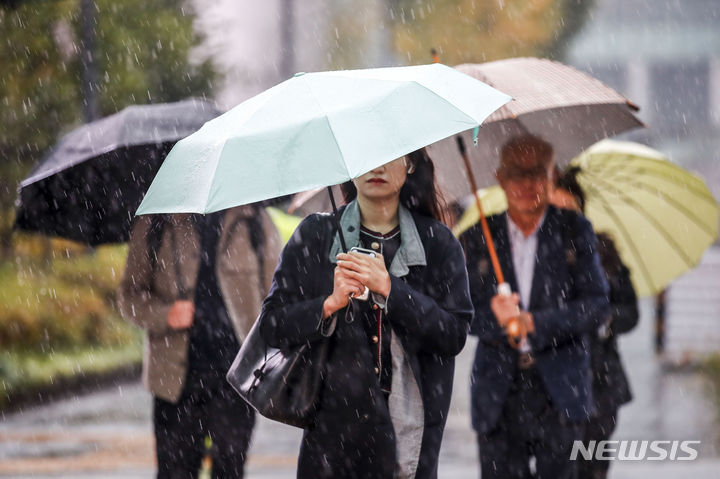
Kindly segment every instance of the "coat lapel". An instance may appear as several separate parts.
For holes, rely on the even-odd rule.
[[[544,292],[546,279],[552,276],[552,272],[551,265],[555,263],[559,257],[564,257],[564,252],[558,249],[554,238],[554,234],[557,229],[557,219],[551,208],[548,208],[545,218],[537,233],[538,238],[534,272],[531,291],[529,309],[538,308],[540,298],[546,293]]]
[[[411,213],[401,204],[399,208],[399,220],[401,244],[389,268],[389,273],[397,277],[403,277],[409,274],[409,266],[423,266],[427,264],[424,248],[418,231]],[[357,201],[353,200],[346,207],[341,216],[340,225],[344,233],[345,241],[348,248],[360,245],[360,213]],[[328,260],[335,265],[337,261],[336,257],[342,250],[339,235],[335,234]]]

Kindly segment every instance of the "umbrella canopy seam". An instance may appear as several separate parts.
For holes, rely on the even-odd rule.
[[[644,184],[636,181],[632,181],[624,184],[632,187],[655,195],[662,198],[662,200],[669,204],[676,209],[680,211],[699,228],[710,236],[714,236],[716,233],[711,226],[708,225],[691,210],[670,196],[666,194],[659,188],[650,189]],[[584,174],[595,179],[596,182],[601,184],[609,192],[618,191],[616,187],[612,187],[609,182],[605,181],[602,177],[586,170]],[[699,200],[706,201],[706,196]],[[711,204],[716,205],[714,201]]]
[[[597,201],[602,204],[603,208],[610,217],[614,218],[615,223],[636,257],[640,257],[641,255],[631,235],[612,207],[598,195]],[[656,289],[655,283],[652,278],[644,262],[640,261],[637,263],[647,283],[650,284],[652,289]],[[588,192],[592,192],[597,190],[592,186],[587,186]]]
[[[662,225],[645,210],[639,203],[622,192],[617,191],[618,195],[622,198],[625,203],[632,206],[648,221],[667,243],[671,245],[678,256],[685,262],[688,267],[693,267],[696,263],[684,253],[683,247],[671,237],[662,229]],[[600,178],[595,178],[602,184],[604,181]],[[591,188],[597,189],[594,184]],[[602,185],[607,187],[607,184]]]
[[[682,185],[686,190],[698,198],[704,201],[711,200],[714,204],[716,202],[705,186],[701,179],[695,175],[678,169],[681,167],[670,162],[666,159],[660,160],[640,160],[633,158],[632,163],[647,163],[651,166],[655,167],[659,167],[677,174],[677,176],[683,176]],[[615,177],[619,177],[620,170],[627,171],[628,175],[640,173],[652,176],[662,181],[669,182],[670,179],[651,169],[629,164],[629,156],[621,161],[603,159],[604,163],[609,163],[602,168],[583,168],[583,172],[592,172],[601,176],[606,172]],[[686,177],[689,175],[693,177],[693,183],[688,182]],[[676,181],[674,184],[679,185]]]
[[[332,138],[335,146],[343,159],[344,160],[342,149],[337,139],[337,135],[335,130],[330,119],[329,114],[322,105],[316,94],[307,81],[306,78],[303,78],[305,86],[311,94],[311,97],[315,102],[323,113],[323,117],[328,127],[332,133]],[[348,176],[353,176],[350,173],[347,163],[344,161],[342,163]]]

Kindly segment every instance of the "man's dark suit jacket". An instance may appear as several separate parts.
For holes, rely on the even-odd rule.
[[[579,214],[550,206],[538,231],[537,253],[529,307],[534,319],[535,332],[529,336],[538,369],[553,405],[562,416],[572,421],[583,421],[591,413],[592,393],[588,336],[609,316],[608,287],[596,250],[597,239],[589,222]],[[471,378],[472,422],[477,433],[486,433],[494,428],[499,418],[510,387],[517,372],[518,352],[509,346],[504,330],[499,326],[490,307],[490,300],[496,294],[497,282],[480,225],[476,225],[460,237],[466,253],[471,295],[475,310],[471,333],[479,337]],[[514,291],[518,291],[512,259],[506,213],[487,217],[505,279]]]

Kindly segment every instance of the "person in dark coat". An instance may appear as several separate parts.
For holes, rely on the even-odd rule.
[[[591,365],[593,381],[594,414],[586,422],[583,442],[608,440],[615,429],[619,407],[631,401],[632,396],[628,380],[620,358],[616,336],[629,332],[637,325],[639,316],[637,299],[628,268],[624,265],[610,236],[603,233],[598,233],[598,249],[601,261],[610,289],[611,313],[600,327],[591,334]],[[571,168],[559,178],[551,195],[551,202],[559,207],[585,212],[585,194],[577,180],[578,168]],[[611,461],[594,460],[579,462],[579,477],[590,479],[606,479]]]
[[[462,248],[447,227],[438,220],[441,212],[435,188],[433,163],[422,149],[375,169],[342,187],[348,204],[338,210],[339,220],[348,248],[359,246],[377,253],[376,257],[355,252],[342,253],[333,216],[326,214],[313,214],[302,221],[283,251],[259,319],[261,336],[272,346],[279,347],[329,339],[330,348],[314,426],[305,430],[300,450],[297,478],[436,478],[438,457],[453,385],[454,358],[464,347],[472,312]],[[369,289],[369,300],[349,299],[365,292]]]
[[[598,328],[608,313],[607,285],[596,250],[597,241],[591,226],[581,214],[549,206],[548,197],[552,184],[553,152],[549,143],[529,135],[510,140],[502,149],[497,178],[508,199],[508,211],[487,218],[505,279],[515,293],[506,296],[498,293],[498,280],[493,270],[487,244],[479,224],[468,230],[460,238],[465,248],[472,300],[476,311],[470,332],[479,338],[471,378],[471,416],[478,438],[482,478],[524,478],[533,477],[559,479],[576,477],[576,466],[569,459],[573,441],[582,439],[582,428],[592,406],[589,335]],[[510,344],[506,327],[517,320],[528,333],[526,341],[518,347]],[[531,457],[535,459],[535,475],[531,470]]]

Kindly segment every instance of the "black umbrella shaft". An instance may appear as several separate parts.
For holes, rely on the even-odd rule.
[[[337,231],[338,232],[343,252],[345,253],[347,252],[347,248],[342,230],[341,228],[340,221],[332,189],[332,185],[327,187],[333,211],[333,216]]]

